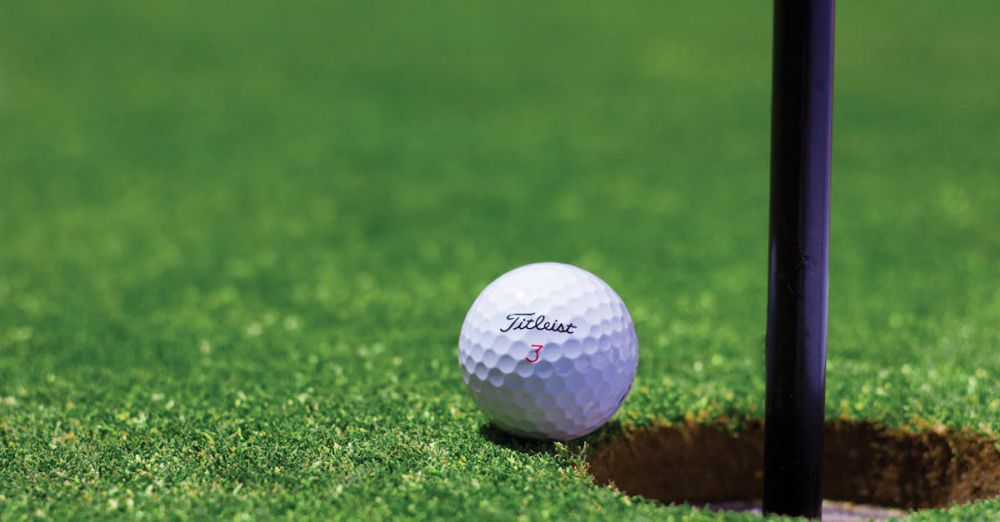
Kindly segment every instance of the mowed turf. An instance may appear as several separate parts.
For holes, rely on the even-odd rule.
[[[0,519],[133,518],[566,519],[744,519],[634,498],[593,483],[583,464],[588,448],[618,433],[653,424],[722,420],[734,424],[763,414],[771,13],[767,2],[694,3],[438,2],[273,4],[170,2],[162,5],[7,3],[0,18]],[[991,435],[1000,431],[1000,233],[1000,62],[994,31],[1000,8],[989,2],[921,2],[840,2],[838,23],[827,415],[911,428],[961,427]],[[462,384],[454,351],[463,315],[483,285],[510,268],[542,259],[575,263],[605,278],[630,305],[640,340],[640,367],[634,391],[610,426],[583,443],[523,444],[494,436]],[[914,521],[997,517],[1000,500],[920,515]]]

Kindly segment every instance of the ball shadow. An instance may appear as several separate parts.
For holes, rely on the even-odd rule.
[[[524,453],[536,454],[556,452],[555,441],[550,441],[526,438],[510,434],[489,421],[482,425],[479,431],[482,436],[496,445]],[[583,446],[588,444],[592,446],[596,443],[619,436],[624,433],[623,425],[616,419],[608,422],[603,426],[592,433],[582,437],[568,441],[564,441],[561,443],[571,447]]]
[[[504,431],[493,423],[486,423],[480,427],[479,431],[482,436],[494,444],[523,453],[530,454],[550,454],[555,452],[555,446],[553,442],[519,437],[508,433]]]

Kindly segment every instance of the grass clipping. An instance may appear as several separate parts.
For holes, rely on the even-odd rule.
[[[912,509],[945,507],[1000,495],[1000,454],[996,440],[962,431],[905,431],[889,429],[870,423],[838,422],[826,425],[823,479],[823,498],[863,504]],[[749,424],[735,432],[727,426],[692,424],[639,431],[600,446],[594,450],[589,460],[591,473],[599,483],[613,484],[626,493],[673,503],[711,504],[759,500],[762,491],[763,425],[760,421]]]

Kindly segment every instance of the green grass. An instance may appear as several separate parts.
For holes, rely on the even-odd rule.
[[[561,519],[571,517],[701,520],[717,517],[623,495],[593,483],[583,470],[583,444],[497,445],[479,431],[486,423],[461,384],[454,348],[463,315],[482,286],[513,266],[544,259],[576,263],[604,277],[625,298],[636,320],[642,354],[637,385],[611,430],[697,418],[749,418],[762,416],[769,114],[770,11],[765,2],[706,5],[433,1],[416,3],[318,2],[307,5],[169,3],[7,3],[0,26],[0,518],[388,518]],[[1000,105],[995,3],[841,2],[839,14],[827,415],[899,426],[919,423],[1000,432],[1000,269]],[[1000,500],[915,517],[915,521],[997,517]]]

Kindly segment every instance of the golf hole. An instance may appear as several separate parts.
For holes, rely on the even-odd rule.
[[[823,480],[824,511],[824,520],[864,520],[904,516],[907,510],[945,507],[1000,495],[1000,444],[997,440],[968,432],[940,430],[908,431],[890,429],[871,423],[836,422],[826,425]],[[763,424],[756,420],[736,430],[721,424],[669,426],[634,432],[597,446],[589,457],[589,470],[599,483],[612,484],[623,492],[669,503],[687,503],[712,509],[759,510],[763,471]]]

